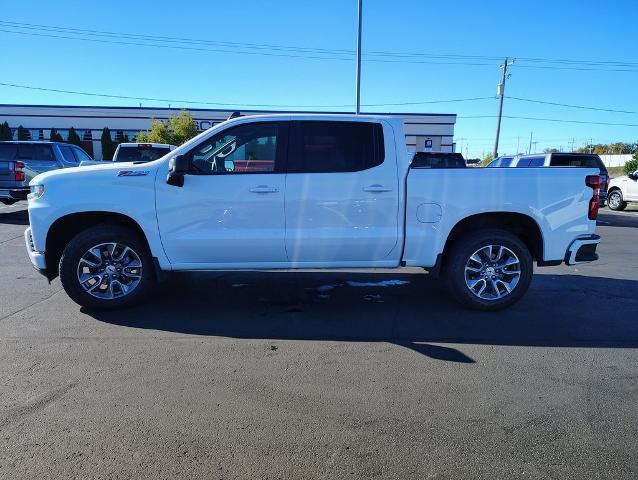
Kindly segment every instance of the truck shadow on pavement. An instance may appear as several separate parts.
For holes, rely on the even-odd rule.
[[[24,225],[28,225],[29,223],[28,211],[25,209],[21,210],[18,210],[6,212],[6,213],[0,210],[0,224]]]
[[[431,358],[462,363],[474,363],[473,359],[456,348],[436,344],[473,344],[511,346],[614,348],[638,348],[638,323],[634,320],[638,307],[638,281],[568,275],[536,275],[526,297],[508,310],[494,313],[478,312],[464,309],[447,298],[438,281],[424,273],[382,272],[377,273],[326,272],[316,273],[274,272],[252,272],[176,274],[149,296],[146,303],[128,310],[99,312],[82,309],[85,313],[100,321],[116,325],[188,334],[250,339],[363,342],[387,342],[405,347]]]
[[[638,216],[635,215],[635,211],[633,215],[631,211],[617,213],[613,214],[608,211],[600,211],[598,219],[598,226],[607,227],[638,228]]]

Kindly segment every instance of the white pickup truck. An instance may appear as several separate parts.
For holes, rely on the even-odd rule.
[[[75,302],[90,308],[119,308],[140,300],[165,271],[258,269],[375,268],[422,267],[444,279],[453,297],[468,307],[492,311],[513,304],[526,292],[532,277],[534,259],[539,266],[597,260],[596,248],[601,238],[595,234],[600,178],[595,168],[548,168],[432,169],[411,165],[405,148],[403,122],[382,116],[324,115],[299,114],[238,117],[213,127],[173,151],[173,155],[143,164],[121,163],[52,171],[33,178],[29,198],[29,227],[25,232],[26,249],[33,265],[51,280],[59,274],[64,289]]]

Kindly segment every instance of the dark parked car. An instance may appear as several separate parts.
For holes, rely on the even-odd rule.
[[[461,153],[431,152],[417,152],[414,157],[411,164],[411,168],[431,168],[435,169],[452,168],[466,168],[466,163]]]
[[[38,141],[2,141],[0,145],[0,202],[9,205],[21,200],[26,199],[29,192],[29,183],[32,178],[41,173],[55,169],[79,166],[81,161],[92,160],[86,152],[77,146],[65,143]]]

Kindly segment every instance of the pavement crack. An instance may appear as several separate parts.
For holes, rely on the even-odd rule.
[[[19,238],[21,238],[25,235],[18,235],[18,236],[10,238],[6,240],[0,242],[0,246],[1,245],[3,244]]]
[[[49,299],[58,293],[62,291],[62,289],[59,289],[49,295],[44,298],[43,298],[25,306],[14,311],[1,317],[0,316],[0,321],[4,320],[31,307],[43,302]]]
[[[60,388],[52,390],[40,396],[26,404],[12,409],[9,409],[6,417],[0,420],[0,430],[17,421],[24,417],[38,412],[55,402],[71,390],[77,386],[78,382],[72,382]]]

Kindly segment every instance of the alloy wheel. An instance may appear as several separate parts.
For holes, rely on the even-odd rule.
[[[80,284],[85,291],[94,297],[106,300],[124,297],[132,292],[139,284],[142,278],[142,263],[138,254],[130,247],[121,243],[111,242],[113,243],[101,243],[90,248],[83,254],[78,263],[77,270],[77,277]]]
[[[465,282],[468,289],[476,296],[481,299],[490,301],[499,300],[507,296],[516,288],[521,276],[521,267],[520,260],[513,251],[503,245],[486,245],[475,251],[468,259],[465,266]]]

